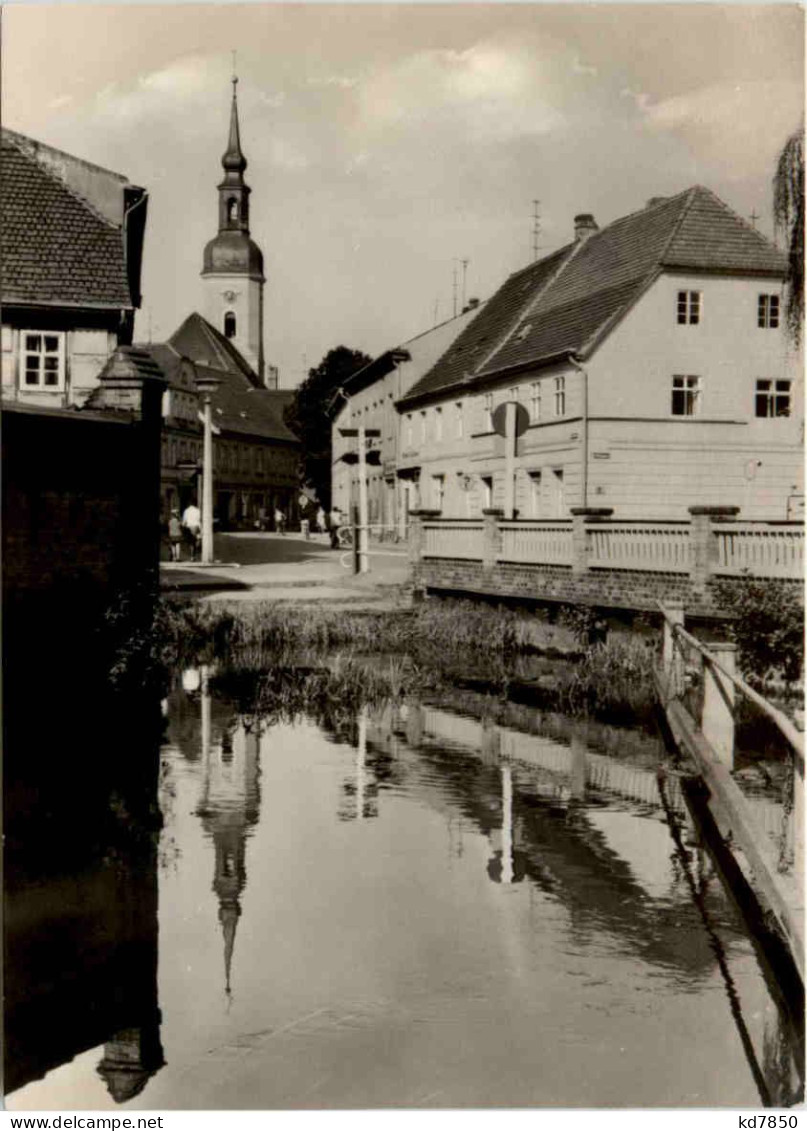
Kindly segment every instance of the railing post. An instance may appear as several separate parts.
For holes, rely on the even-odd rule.
[[[587,522],[610,518],[613,514],[613,508],[603,507],[570,507],[572,519],[572,575],[580,575],[586,573],[588,569],[589,552]]]
[[[498,556],[501,550],[501,531],[499,525],[499,520],[503,514],[502,509],[490,508],[483,510],[483,549],[482,570],[485,575],[492,573],[497,561]]]
[[[418,511],[409,511],[408,553],[409,560],[412,566],[418,565],[422,557],[423,541],[423,529],[421,517]]]
[[[690,577],[693,589],[697,592],[703,592],[717,557],[717,549],[712,534],[712,522],[736,518],[741,508],[734,506],[693,506],[688,509],[691,517],[690,536],[691,542],[690,565]]]
[[[734,765],[734,709],[735,691],[734,684],[704,657],[704,691],[701,724],[701,731],[721,762],[731,771]],[[735,672],[736,645],[732,643],[710,643],[708,647],[711,655],[731,674]]]

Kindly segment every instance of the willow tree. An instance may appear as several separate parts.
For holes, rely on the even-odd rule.
[[[804,174],[803,131],[799,130],[789,138],[780,154],[773,182],[774,198],[774,220],[777,232],[783,234],[787,242],[787,275],[786,322],[792,339],[797,346],[801,338],[804,312]]]

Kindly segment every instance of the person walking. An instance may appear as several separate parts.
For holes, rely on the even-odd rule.
[[[191,561],[196,561],[199,553],[201,541],[201,513],[195,503],[191,503],[185,510],[182,516],[182,525],[187,533],[188,538],[191,546]]]
[[[171,560],[175,562],[179,562],[181,558],[182,526],[178,509],[173,508],[170,515],[168,525],[168,531],[171,555]]]
[[[326,533],[327,525],[326,515],[324,509],[320,506],[317,511],[316,516],[316,521],[317,531],[320,533]]]
[[[335,549],[339,548],[338,530],[342,522],[342,515],[340,509],[334,504],[331,509],[330,516],[330,532],[331,548]]]
[[[285,532],[285,514],[277,507],[274,513],[275,528],[279,533],[284,534]]]

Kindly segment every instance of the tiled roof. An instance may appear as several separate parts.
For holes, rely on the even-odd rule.
[[[572,250],[570,245],[510,276],[493,298],[488,300],[432,368],[416,383],[402,402],[460,384],[480,366],[512,327],[519,315],[548,282]]]
[[[261,382],[253,370],[234,345],[199,314],[195,312],[188,316],[170,338],[169,343],[180,353],[193,361],[213,368],[242,373],[254,387],[262,388]]]
[[[493,376],[514,367],[545,363],[551,359],[574,353],[584,358],[595,348],[604,333],[627,312],[643,290],[664,268],[781,277],[784,273],[784,256],[752,227],[735,214],[709,190],[698,186],[670,198],[662,199],[640,211],[617,220],[580,243],[569,246],[509,278],[456,343],[412,389],[407,400],[427,396],[464,380]],[[474,338],[485,338],[484,349],[474,349]]]
[[[54,173],[24,150],[11,135],[3,131],[0,152],[0,231],[2,235],[2,301],[128,308],[133,306],[127,276],[122,229],[105,218]]]
[[[167,343],[138,346],[139,350],[148,350],[164,372],[170,384],[177,382],[179,369],[184,358],[191,360],[200,374],[217,378],[221,383],[212,395],[213,421],[223,431],[294,444],[300,443],[284,421],[284,411],[294,398],[294,390],[270,390],[263,387],[240,353],[199,314],[195,313],[188,317]],[[196,350],[197,357],[183,348],[186,343]]]

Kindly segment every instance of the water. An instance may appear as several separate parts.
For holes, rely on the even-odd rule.
[[[167,740],[136,791],[112,790],[119,806],[108,835],[83,846],[78,871],[62,869],[49,857],[20,870],[8,898],[9,969],[20,991],[6,1021],[17,1074],[6,1102],[11,1109],[136,1107],[153,1109],[528,1106],[743,1106],[792,1102],[799,1093],[797,1039],[706,854],[696,848],[676,779],[668,779],[664,798],[681,841],[675,845],[655,775],[661,752],[650,738],[518,709],[511,725],[497,726],[472,707],[410,705],[319,724],[309,720],[260,726],[207,693],[203,674],[189,671],[167,701]],[[115,778],[103,716],[94,739],[109,782]],[[128,730],[130,743],[145,743],[142,720]],[[163,816],[149,825],[148,787]],[[30,1006],[45,969],[51,980]]]

